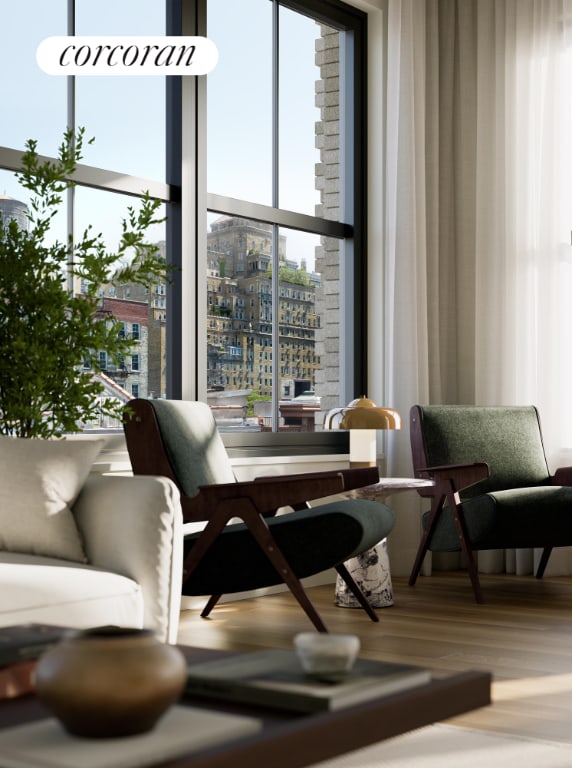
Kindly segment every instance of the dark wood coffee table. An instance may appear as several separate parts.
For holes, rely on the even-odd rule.
[[[426,685],[333,712],[308,715],[300,715],[274,710],[213,702],[193,697],[186,698],[183,703],[211,710],[254,716],[262,720],[264,728],[256,735],[225,743],[221,746],[182,755],[177,759],[155,764],[155,768],[250,768],[254,766],[271,766],[275,768],[301,768],[369,745],[429,724],[490,704],[491,675],[485,672],[469,671],[435,680]],[[0,702],[0,728],[27,722],[50,715],[33,695]],[[212,659],[227,652],[187,647],[181,647],[189,661],[194,663]]]

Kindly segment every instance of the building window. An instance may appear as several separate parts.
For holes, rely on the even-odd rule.
[[[140,324],[138,323],[133,323],[132,326],[132,339],[135,340],[140,340],[141,337],[140,332]]]
[[[131,356],[131,365],[132,371],[140,372],[140,356],[137,354]]]
[[[139,397],[140,389],[139,384],[132,384],[131,387],[131,393],[134,398],[138,398]]]

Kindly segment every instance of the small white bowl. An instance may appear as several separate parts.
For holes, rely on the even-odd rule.
[[[297,634],[294,638],[294,645],[295,651],[305,672],[309,674],[335,674],[345,673],[352,669],[360,648],[360,639],[354,635],[322,633],[307,633]]]

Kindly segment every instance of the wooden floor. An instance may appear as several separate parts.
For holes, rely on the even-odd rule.
[[[493,705],[449,721],[453,724],[572,744],[572,577],[553,577],[540,580],[505,575],[481,576],[486,604],[478,605],[474,602],[466,573],[458,572],[421,577],[415,587],[408,587],[406,579],[394,578],[395,606],[378,610],[380,623],[371,622],[362,610],[338,608],[333,603],[333,586],[314,587],[309,593],[330,631],[357,634],[361,640],[363,657],[407,662],[428,667],[440,674],[470,669],[481,669],[493,672]],[[197,646],[245,651],[273,647],[291,647],[293,636],[298,632],[312,630],[312,625],[288,592],[254,599],[219,605],[208,619],[201,619],[198,611],[182,611],[179,642]]]

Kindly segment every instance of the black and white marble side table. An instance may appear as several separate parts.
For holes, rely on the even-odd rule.
[[[381,608],[393,606],[394,600],[389,559],[387,549],[387,540],[383,539],[379,544],[345,563],[351,575],[369,601],[373,608]],[[383,478],[378,483],[349,491],[345,495],[349,498],[358,498],[379,501],[385,500],[388,496],[405,491],[431,486],[434,481],[412,478]],[[360,604],[348,588],[342,578],[338,575],[336,580],[335,593],[335,604],[341,607],[352,608],[361,608]]]

